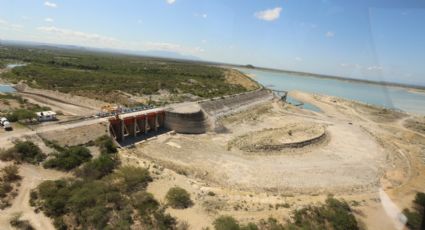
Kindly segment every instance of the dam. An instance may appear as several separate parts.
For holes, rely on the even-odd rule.
[[[276,97],[271,90],[265,89],[261,89],[253,91],[195,102],[188,102],[171,105],[166,108],[160,108],[146,112],[141,111],[136,113],[118,115],[108,119],[109,123],[108,128],[109,134],[119,143],[136,142],[161,133],[169,131],[173,131],[177,133],[188,134],[201,134],[210,131],[214,131],[215,121],[221,117],[240,111],[244,110],[263,102],[271,100]]]

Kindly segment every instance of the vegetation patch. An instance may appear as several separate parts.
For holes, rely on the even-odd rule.
[[[0,172],[0,209],[3,209],[9,206],[12,199],[17,195],[17,191],[21,177],[19,174],[19,170],[17,166],[15,165],[11,165],[4,167]]]
[[[425,134],[425,117],[420,117],[416,118],[411,118],[406,120],[404,126],[405,124],[405,127],[412,130],[420,133]]]
[[[67,179],[52,181],[46,181],[41,184],[31,193],[31,204],[43,212],[50,217],[54,219],[54,224],[57,229],[130,229],[135,226],[139,229],[175,229],[176,225],[176,219],[165,213],[163,207],[154,199],[152,195],[146,192],[146,186],[151,181],[151,177],[146,169],[133,167],[122,167],[116,171],[100,179],[91,180],[79,179]]]
[[[10,149],[1,151],[0,154],[0,160],[7,161],[15,161],[19,163],[26,162],[26,163],[37,164],[43,161],[46,157],[46,156],[37,145],[30,141],[19,141],[14,144],[16,145]]]
[[[26,123],[31,122],[35,122],[36,112],[51,110],[51,108],[34,104],[29,102],[25,99],[18,95],[7,93],[9,94],[0,94],[0,101],[2,105],[0,109],[0,115],[5,117],[11,122],[18,122],[18,121]]]
[[[414,204],[414,210],[412,211],[408,209],[403,209],[403,213],[407,218],[407,222],[406,224],[408,228],[414,230],[425,229],[425,193],[421,192],[417,193],[413,202]]]
[[[30,223],[28,220],[21,220],[22,213],[21,215],[21,213],[17,213],[19,214],[14,215],[9,222],[11,226],[18,230],[33,230],[35,229]]]
[[[353,230],[359,229],[358,224],[348,204],[344,201],[337,200],[331,196],[327,198],[326,203],[319,206],[310,206],[297,210],[293,211],[291,220],[285,224],[282,224],[277,220],[273,218],[269,218],[266,220],[262,220],[257,223],[250,223],[246,225],[242,225],[231,216],[222,216],[216,219],[213,223],[216,230],[249,230],[261,229],[270,230],[279,230],[290,229],[294,230],[311,229]]]
[[[193,203],[188,192],[182,188],[178,187],[174,187],[170,189],[169,190],[166,195],[167,204],[172,207],[178,209],[184,209],[189,207],[193,205]]]
[[[108,97],[118,92],[122,92],[139,96],[157,94],[164,90],[176,95],[188,94],[204,98],[209,98],[248,91],[245,87],[239,84],[233,84],[226,81],[225,69],[181,61],[140,57],[89,52],[79,52],[64,50],[54,50],[33,48],[15,47],[10,47],[0,50],[0,59],[7,59],[29,63],[25,66],[16,67],[1,76],[11,81],[18,81],[22,80],[32,87],[56,90],[61,92],[70,93],[110,102],[116,102],[116,97]]]
[[[43,165],[46,168],[53,168],[64,171],[68,171],[73,169],[79,166],[83,163],[89,161],[92,157],[90,150],[85,147],[81,146],[71,146],[73,147],[69,147],[58,153],[53,154],[53,158],[47,160]]]

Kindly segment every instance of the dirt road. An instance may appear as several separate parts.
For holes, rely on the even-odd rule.
[[[15,229],[10,226],[9,221],[14,215],[18,213],[22,213],[21,219],[29,221],[33,227],[37,229],[50,230],[55,230],[54,226],[52,225],[52,221],[41,212],[35,213],[33,208],[29,204],[30,195],[30,191],[38,186],[42,182],[46,180],[54,180],[69,176],[71,175],[65,173],[53,170],[48,170],[41,167],[32,165],[25,164],[20,166],[19,174],[23,177],[19,191],[17,197],[13,201],[12,206],[4,210],[0,210],[0,225],[2,230],[10,230]]]

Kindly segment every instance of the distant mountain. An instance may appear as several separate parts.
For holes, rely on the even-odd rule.
[[[184,55],[177,52],[157,50],[145,51],[138,51],[119,49],[100,48],[79,46],[73,45],[58,44],[35,42],[28,41],[24,41],[2,40],[0,38],[0,45],[4,44],[5,45],[13,45],[30,46],[39,48],[54,49],[66,49],[84,51],[90,51],[103,52],[114,53],[127,54],[141,56],[155,57],[173,59],[178,59],[196,61],[201,61],[202,59],[198,57],[191,55]]]

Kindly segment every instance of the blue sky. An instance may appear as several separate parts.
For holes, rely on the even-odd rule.
[[[406,0],[335,1],[331,0],[192,0],[110,0],[0,0],[0,39],[32,41],[143,51],[155,50],[170,51],[198,57],[204,60],[243,64],[335,75],[339,76],[425,85],[425,1],[421,0],[412,1]]]

